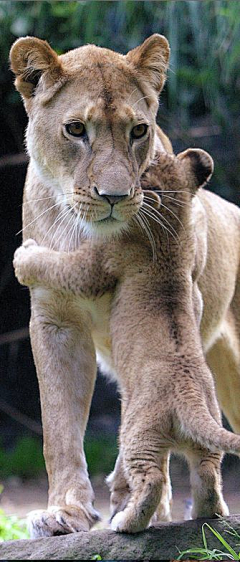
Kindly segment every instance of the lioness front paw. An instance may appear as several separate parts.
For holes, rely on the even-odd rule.
[[[30,512],[27,519],[28,527],[31,538],[47,537],[68,534],[83,531],[89,531],[92,526],[100,519],[98,512],[92,508],[91,512],[83,507],[68,506],[62,507],[52,506],[45,510],[38,510]]]
[[[34,272],[35,260],[37,255],[42,254],[46,251],[46,248],[38,246],[35,240],[31,239],[28,239],[16,250],[14,255],[13,264],[15,270],[15,274],[19,282],[24,285],[33,285],[36,279]]]

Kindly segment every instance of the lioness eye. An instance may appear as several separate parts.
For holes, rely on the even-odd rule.
[[[134,126],[131,132],[131,135],[133,139],[138,139],[144,136],[146,133],[148,129],[148,126],[145,124],[140,124],[135,126]]]
[[[77,122],[72,122],[65,125],[65,126],[67,133],[71,135],[76,137],[80,137],[84,135],[86,130],[85,129],[85,125],[84,127],[83,123],[76,121]]]

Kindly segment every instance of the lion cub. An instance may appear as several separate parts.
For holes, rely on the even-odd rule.
[[[69,254],[38,246],[34,240],[28,240],[15,252],[14,263],[15,271],[20,283],[32,286],[48,287],[88,299],[112,290],[114,294],[111,311],[112,358],[122,393],[122,421],[120,433],[120,453],[117,470],[113,473],[111,488],[115,498],[116,508],[111,527],[116,531],[137,532],[147,527],[155,511],[162,506],[166,483],[166,460],[170,451],[182,452],[187,458],[190,466],[193,501],[193,517],[227,515],[229,510],[222,497],[220,467],[222,450],[240,454],[240,437],[225,430],[222,426],[212,375],[205,361],[200,338],[200,323],[203,311],[201,294],[198,288],[198,280],[206,263],[207,225],[203,214],[204,191],[195,196],[198,188],[206,183],[213,171],[212,158],[202,150],[190,149],[176,156],[161,153],[142,178],[143,204],[136,216],[129,224],[129,232],[114,240],[85,240],[77,251]],[[118,499],[118,479],[125,482]],[[132,345],[127,345],[128,335]]]

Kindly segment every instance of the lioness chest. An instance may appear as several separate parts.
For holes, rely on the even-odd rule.
[[[96,351],[97,359],[103,373],[109,375],[114,378],[116,378],[115,373],[111,350],[112,347],[111,342],[110,326],[111,308],[113,296],[113,292],[108,292],[100,297],[92,298],[87,298],[78,297],[78,305],[82,311],[88,314],[91,325],[91,331],[92,337]]]

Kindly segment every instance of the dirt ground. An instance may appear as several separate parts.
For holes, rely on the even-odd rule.
[[[13,477],[2,483],[4,488],[1,498],[1,506],[7,514],[14,514],[20,517],[25,517],[29,511],[37,509],[45,508],[47,504],[47,477],[36,480],[24,482],[16,477]],[[171,474],[173,490],[173,508],[172,513],[174,522],[189,518],[191,497],[187,464],[176,458],[171,461]],[[224,496],[230,510],[231,514],[240,514],[240,460],[234,459],[229,466],[223,465],[223,486]],[[105,528],[108,526],[109,514],[109,492],[104,480],[104,476],[100,475],[96,478],[92,479],[92,481],[96,497],[95,504],[96,509],[101,513],[102,521],[98,524],[97,528]]]

